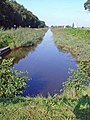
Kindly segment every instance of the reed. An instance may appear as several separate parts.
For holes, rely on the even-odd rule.
[[[34,29],[28,28],[19,28],[17,29],[12,29],[4,31],[5,30],[0,29],[0,48],[8,46],[10,46],[11,49],[24,46],[30,46],[35,45],[42,40],[42,39],[44,35],[47,30],[47,28]]]

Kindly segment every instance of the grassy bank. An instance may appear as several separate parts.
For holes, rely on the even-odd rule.
[[[10,46],[11,49],[24,46],[30,46],[35,45],[42,40],[42,39],[44,35],[47,30],[47,28],[32,29],[30,28],[17,28],[19,29],[14,30],[16,29],[7,30],[5,31],[1,29],[0,30],[0,48],[8,46]]]
[[[70,96],[70,92],[68,96],[68,94],[65,94],[61,96],[57,96],[51,97],[49,96],[48,98],[38,97],[33,98],[27,97],[28,98],[20,97],[16,97],[12,99],[9,98],[5,99],[0,99],[0,120],[90,120],[90,97],[87,95],[80,98],[78,98]]]
[[[68,79],[63,85],[63,93],[60,95],[54,95],[53,97],[49,96],[46,98],[38,96],[34,97],[35,98],[28,97],[24,97],[16,96],[16,95],[21,93],[23,88],[26,87],[27,78],[26,77],[21,75],[22,74],[24,74],[24,72],[15,70],[13,68],[11,71],[11,67],[13,60],[14,59],[9,59],[11,60],[3,60],[3,61],[0,65],[0,108],[0,120],[90,120],[90,86],[89,82],[90,78],[87,73],[86,68],[84,68],[83,64],[78,66],[77,70],[71,70],[71,73],[69,70],[70,75],[71,75]],[[72,76],[71,74],[72,72]]]
[[[58,28],[54,28],[52,29],[54,36],[55,42],[58,48],[62,48],[64,50],[71,52],[72,55],[74,55],[77,61],[89,61],[90,59],[90,29],[85,29],[77,28],[79,29],[75,28],[74,29],[72,28],[67,29],[69,28],[62,29]]]

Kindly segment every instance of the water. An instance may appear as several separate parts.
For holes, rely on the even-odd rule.
[[[14,64],[14,68],[18,70],[27,71],[28,71],[28,75],[29,79],[30,77],[33,79],[28,81],[28,86],[25,90],[22,95],[25,96],[35,96],[39,94],[40,95],[47,96],[49,92],[50,95],[54,95],[55,93],[59,93],[59,92],[62,87],[62,82],[66,81],[69,75],[68,74],[68,68],[76,68],[76,64],[75,60],[71,55],[70,53],[65,52],[58,50],[54,42],[53,35],[50,29],[49,29],[45,35],[41,43],[37,47],[32,50],[31,48],[21,48],[17,50],[13,51],[6,57],[10,56],[9,57],[13,56],[11,55],[12,53],[14,57],[16,57],[15,63]]]

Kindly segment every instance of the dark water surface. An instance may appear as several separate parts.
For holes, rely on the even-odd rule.
[[[6,57],[10,56],[8,57],[12,56],[11,54],[16,57],[16,60],[14,64],[15,69],[21,70],[24,71],[28,71],[28,75],[29,79],[31,76],[32,80],[28,81],[28,87],[26,88],[26,92],[23,92],[23,96],[35,96],[39,94],[40,95],[47,96],[49,92],[51,96],[52,95],[59,92],[62,87],[62,82],[66,81],[69,75],[68,74],[68,68],[76,68],[76,64],[75,60],[70,54],[70,53],[65,52],[58,50],[54,42],[53,35],[50,29],[49,29],[45,35],[42,42],[35,48],[33,48],[33,50],[30,48],[21,48],[17,50],[13,51]]]

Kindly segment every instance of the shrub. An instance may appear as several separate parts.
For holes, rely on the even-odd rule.
[[[77,96],[82,95],[82,93],[86,88],[89,84],[90,77],[88,76],[87,69],[82,61],[81,63],[79,63],[76,70],[72,69],[70,69],[69,74],[71,74],[66,82],[64,82],[63,86],[64,84],[64,89],[68,89],[72,91],[73,90],[75,90],[75,95]]]
[[[6,97],[4,98],[9,97],[13,97],[17,95],[22,93],[22,91],[26,86],[27,77],[23,75],[26,73],[23,73],[23,72],[12,69],[12,67],[11,67],[13,63],[13,59],[7,60],[4,59],[1,64],[0,67],[0,97]]]

